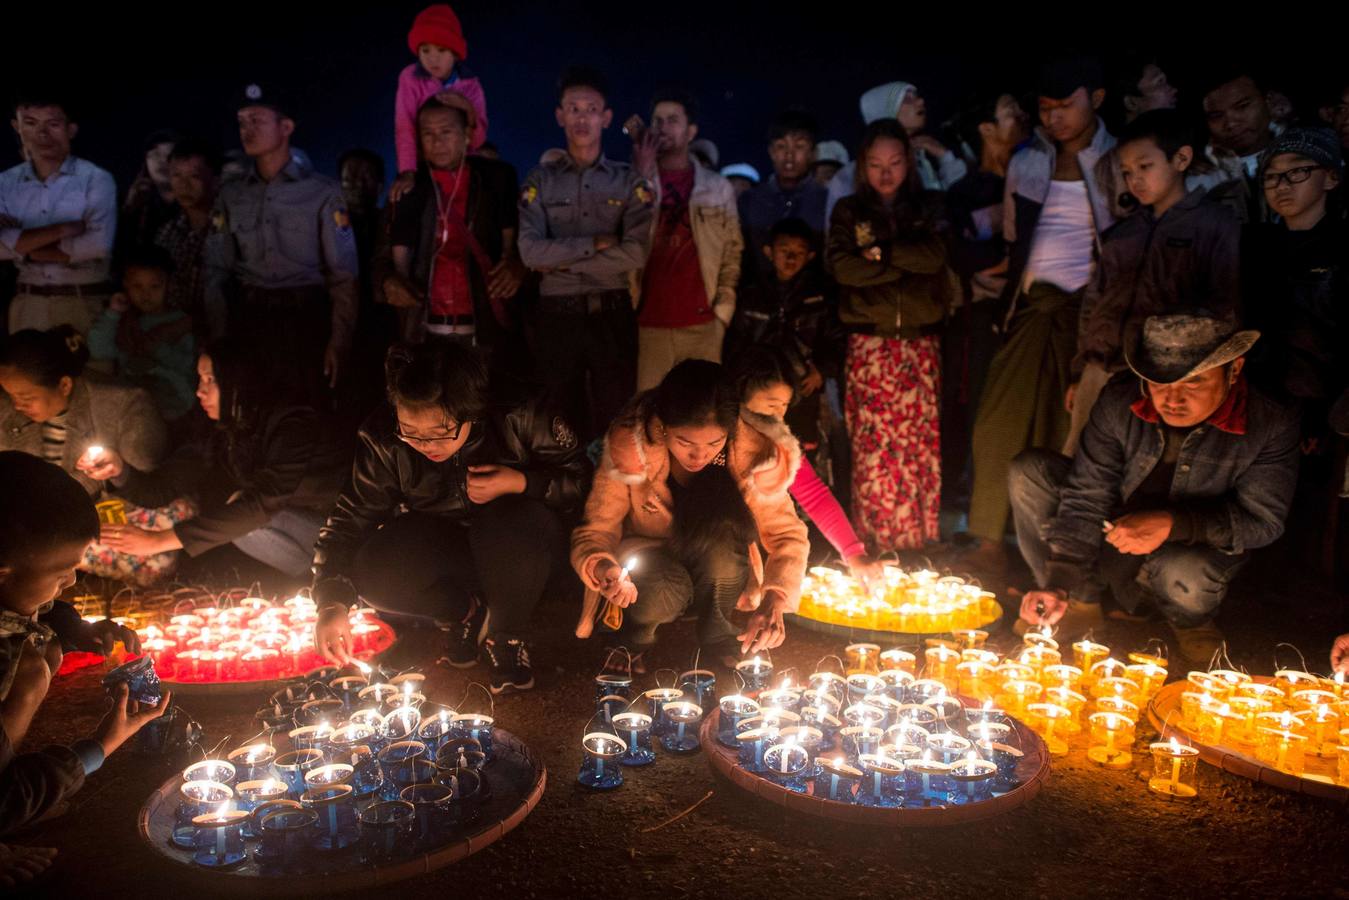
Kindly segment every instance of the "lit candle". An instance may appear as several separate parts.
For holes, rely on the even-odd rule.
[[[1150,749],[1154,759],[1154,774],[1149,781],[1149,789],[1155,792],[1171,796],[1187,798],[1196,796],[1197,790],[1193,783],[1195,767],[1199,752],[1196,748],[1180,744],[1174,737],[1170,741],[1150,744]]]

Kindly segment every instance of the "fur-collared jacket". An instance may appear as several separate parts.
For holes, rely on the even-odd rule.
[[[571,561],[592,599],[598,588],[596,569],[604,561],[613,562],[643,548],[664,544],[672,535],[673,499],[668,483],[671,462],[667,449],[656,437],[664,428],[654,416],[643,423],[627,415],[619,417],[606,436],[603,457],[586,503],[583,520],[571,537]],[[747,414],[725,447],[725,465],[739,488],[758,530],[758,542],[766,552],[766,559],[761,559],[757,544],[749,547],[751,575],[746,595],[754,605],[767,589],[779,591],[787,598],[790,612],[796,610],[809,547],[806,527],[797,516],[789,491],[801,459],[798,443],[781,421]]]

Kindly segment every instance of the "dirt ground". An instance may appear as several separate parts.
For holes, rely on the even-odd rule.
[[[1055,759],[1045,790],[1027,805],[994,820],[951,829],[869,831],[786,815],[715,776],[703,756],[661,756],[655,765],[628,771],[622,788],[596,795],[576,786],[580,737],[593,708],[592,679],[600,664],[600,643],[572,639],[574,606],[551,602],[540,609],[536,691],[498,700],[497,722],[525,740],[547,762],[548,791],[531,817],[503,840],[455,866],[364,895],[541,898],[725,897],[897,897],[915,894],[948,897],[1349,897],[1349,815],[1344,807],[1275,791],[1200,764],[1200,797],[1172,802],[1148,791],[1145,747],[1131,771],[1111,772],[1090,764],[1080,741],[1066,758]],[[19,840],[60,848],[55,868],[22,896],[215,897],[242,893],[203,873],[170,863],[143,843],[136,830],[136,810],[174,769],[173,762],[123,751],[113,756],[73,800],[70,811]],[[1324,654],[1340,611],[1335,597],[1272,559],[1250,568],[1221,616],[1236,663],[1256,672],[1271,672],[1275,642],[1290,641],[1304,649],[1313,670],[1325,670]],[[90,732],[103,708],[98,668],[61,678],[35,724],[31,742],[70,742]],[[233,743],[254,733],[250,724],[261,696],[185,698],[183,704],[204,725],[207,747],[230,735]],[[433,667],[434,634],[404,627],[394,663],[428,665],[430,700],[454,703],[480,671],[457,672]],[[796,628],[774,661],[810,672],[821,655],[840,651],[844,641]],[[687,668],[694,644],[690,623],[667,628],[655,665]],[[1126,650],[1167,634],[1164,624],[1109,626],[1105,642]],[[320,896],[341,890],[336,883],[288,884],[296,896]],[[680,820],[648,832],[709,794],[713,796]],[[1151,728],[1140,722],[1139,745],[1154,739]]]

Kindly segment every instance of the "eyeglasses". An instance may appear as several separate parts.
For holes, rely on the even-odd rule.
[[[422,446],[457,440],[460,436],[467,421],[459,421],[452,430],[447,430],[446,434],[434,437],[425,437],[406,434],[400,421],[396,426],[396,436],[404,442],[414,446]]]
[[[1291,185],[1306,182],[1314,172],[1324,167],[1313,165],[1297,167],[1281,172],[1266,172],[1262,179],[1263,186],[1266,190],[1277,188],[1280,183],[1284,181]]]

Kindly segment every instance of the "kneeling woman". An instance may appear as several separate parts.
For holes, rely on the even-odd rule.
[[[475,665],[482,650],[490,667],[491,692],[530,689],[534,682],[526,642],[533,612],[561,550],[563,530],[558,513],[578,504],[588,466],[570,425],[532,401],[510,400],[491,392],[484,364],[471,348],[445,343],[393,348],[386,359],[387,403],[362,424],[352,479],[330,514],[315,550],[315,596],[320,608],[315,645],[328,659],[346,664],[351,643],[346,610],[359,594],[377,609],[432,619],[448,634],[444,661],[459,668]]]
[[[602,463],[586,504],[584,521],[572,534],[572,564],[590,592],[578,634],[588,635],[598,595],[624,611],[619,640],[634,654],[633,671],[644,671],[641,654],[654,643],[657,628],[693,610],[698,615],[698,638],[704,653],[730,665],[742,654],[777,647],[785,639],[784,613],[795,610],[808,553],[807,529],[797,516],[788,490],[800,461],[800,447],[783,428],[773,438],[741,422],[739,396],[720,365],[691,359],[674,367],[656,388],[644,394],[608,430]],[[744,630],[732,625],[729,615],[738,607],[754,609]],[[638,563],[628,575],[618,560],[634,555]],[[768,558],[757,566],[760,542]]]
[[[106,480],[111,490],[141,506],[154,507],[187,497],[196,505],[197,515],[163,531],[150,531],[130,525],[104,525],[101,540],[113,549],[140,556],[183,548],[191,557],[230,543],[251,557],[292,577],[307,572],[320,525],[346,474],[350,456],[318,413],[308,406],[277,400],[274,384],[267,382],[255,353],[244,342],[227,338],[211,344],[198,358],[198,401],[210,423],[153,472],[144,472],[111,450],[81,470],[91,478]]]

